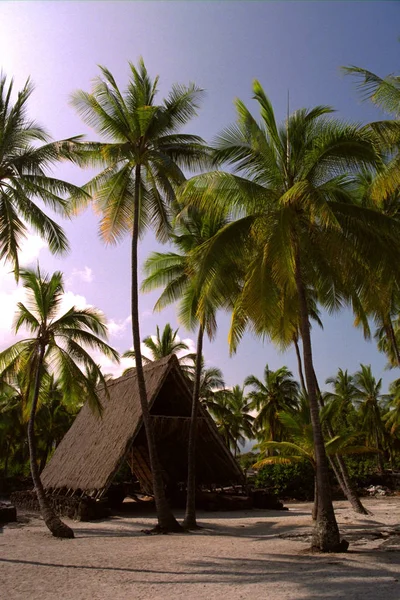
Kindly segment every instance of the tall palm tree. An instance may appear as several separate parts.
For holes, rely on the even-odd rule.
[[[202,378],[204,367],[202,355],[204,332],[211,341],[216,331],[216,309],[226,302],[228,282],[226,277],[224,295],[221,294],[219,282],[199,303],[201,292],[197,278],[196,265],[192,263],[192,255],[204,242],[208,240],[226,224],[226,219],[208,216],[192,207],[181,212],[175,221],[175,231],[170,239],[180,252],[152,253],[147,259],[144,266],[147,276],[141,285],[144,292],[164,285],[164,289],[154,308],[158,310],[171,303],[179,300],[179,319],[187,329],[198,328],[196,351],[194,357],[192,409],[189,433],[188,459],[187,504],[183,526],[187,529],[196,529],[195,492],[197,418],[202,386]]]
[[[0,353],[0,369],[2,379],[13,378],[18,374],[24,378],[21,386],[24,396],[24,401],[30,405],[30,414],[28,426],[28,439],[30,458],[31,473],[42,515],[47,526],[55,537],[73,537],[73,531],[56,517],[46,497],[39,473],[35,435],[35,418],[44,374],[50,369],[55,370],[65,392],[71,397],[87,397],[90,406],[100,415],[101,407],[96,389],[92,386],[79,366],[81,364],[97,371],[99,381],[105,385],[105,380],[99,368],[85,348],[97,350],[116,360],[120,359],[117,353],[104,340],[107,330],[102,316],[97,310],[90,308],[79,310],[72,306],[64,315],[59,315],[63,291],[63,281],[61,272],[55,272],[52,276],[42,275],[39,270],[22,270],[20,274],[27,296],[27,305],[18,302],[15,320],[15,330],[16,334],[23,326],[32,336],[17,342],[7,349]]]
[[[104,241],[115,243],[127,234],[131,234],[131,304],[133,347],[136,359],[137,383],[149,451],[158,520],[158,530],[171,531],[180,529],[168,506],[160,464],[149,410],[140,349],[140,337],[138,303],[138,236],[148,227],[154,227],[158,239],[165,242],[170,232],[170,214],[175,201],[175,188],[185,180],[183,169],[192,169],[202,165],[207,155],[203,142],[198,136],[177,132],[196,115],[202,91],[193,84],[189,86],[175,85],[165,100],[156,104],[158,77],[152,81],[141,58],[137,68],[130,62],[130,78],[126,91],[122,93],[110,71],[101,66],[101,76],[95,79],[91,94],[80,90],[73,95],[72,103],[85,122],[94,128],[96,132],[108,140],[103,142],[93,142],[83,145],[78,155],[82,165],[99,166],[103,169],[83,187],[94,199],[94,205],[102,216],[100,231]],[[77,207],[86,206],[87,200],[77,201]]]
[[[257,410],[258,414],[253,423],[253,428],[264,441],[267,439],[281,441],[283,432],[282,424],[278,417],[279,412],[293,412],[298,406],[299,386],[297,382],[293,379],[292,374],[285,366],[275,371],[270,370],[267,364],[264,370],[264,381],[262,381],[252,374],[245,379],[244,385],[254,388],[248,393],[247,398],[250,402],[249,406],[251,410]]]
[[[221,260],[226,264],[230,256],[236,257],[240,251],[249,257],[238,312],[254,322],[256,329],[266,332],[284,315],[283,304],[292,307],[290,313],[297,315],[302,342],[306,384],[309,397],[315,441],[319,500],[318,516],[312,542],[314,547],[326,552],[342,546],[331,500],[327,462],[319,416],[318,395],[313,364],[307,289],[315,291],[319,303],[330,310],[337,309],[370,279],[374,268],[377,276],[383,278],[392,271],[393,256],[398,254],[399,228],[393,220],[375,211],[356,205],[353,201],[353,184],[349,172],[379,161],[370,131],[330,118],[331,108],[323,106],[299,110],[289,116],[285,125],[278,128],[271,103],[257,80],[252,88],[261,112],[261,123],[257,122],[240,100],[236,102],[238,117],[237,124],[225,130],[218,138],[216,158],[226,162],[235,172],[213,172],[190,179],[183,188],[182,196],[187,203],[225,214],[229,209],[238,218],[203,246],[198,260],[203,262],[204,291],[207,292],[207,273],[215,273]]]
[[[16,100],[12,103],[13,81],[7,83],[5,75],[0,75],[0,260],[5,259],[12,264],[17,280],[19,272],[19,263],[18,256],[21,242],[28,232],[28,226],[32,227],[48,244],[53,253],[63,253],[68,247],[68,242],[60,226],[44,212],[34,200],[38,197],[44,205],[61,214],[66,213],[67,201],[62,197],[67,194],[82,195],[82,191],[75,186],[66,182],[49,176],[47,172],[50,167],[62,159],[73,159],[72,150],[79,137],[55,142],[51,142],[47,132],[27,115],[27,104],[33,90],[33,86],[29,79],[18,93]]]
[[[384,466],[382,456],[385,432],[380,405],[383,399],[381,393],[382,379],[376,380],[372,373],[371,366],[360,364],[360,370],[355,373],[354,378],[354,382],[356,386],[356,400],[358,401],[360,413],[362,421],[362,429],[365,435],[367,445],[373,446],[379,450],[377,457],[379,471],[384,474]]]

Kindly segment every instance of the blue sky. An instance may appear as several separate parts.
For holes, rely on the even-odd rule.
[[[160,74],[160,97],[167,93],[172,83],[193,81],[207,91],[201,112],[189,129],[209,141],[235,118],[233,99],[239,97],[255,110],[251,95],[252,79],[258,78],[272,101],[279,121],[285,117],[288,89],[291,110],[321,104],[331,104],[342,118],[362,122],[382,118],[371,105],[360,102],[351,79],[340,74],[340,66],[354,64],[384,75],[398,70],[400,6],[397,2],[44,2],[4,2],[0,3],[0,67],[5,74],[14,77],[17,89],[30,76],[37,87],[30,101],[30,114],[48,129],[52,136],[58,139],[82,133],[93,139],[93,134],[80,120],[68,103],[71,92],[80,88],[89,91],[91,81],[98,73],[98,63],[107,66],[123,89],[128,77],[128,60],[135,62],[142,55],[150,74]],[[53,258],[35,237],[31,238],[24,252],[25,263],[39,259],[42,270],[63,270],[67,283],[67,302],[93,305],[103,310],[110,321],[111,343],[121,352],[131,346],[129,315],[130,287],[129,239],[115,247],[105,247],[98,238],[98,217],[89,210],[74,220],[63,223],[71,245],[71,252],[64,258]],[[324,319],[324,331],[313,330],[313,342],[317,375],[322,382],[340,367],[355,371],[361,363],[372,364],[376,377],[384,377],[385,385],[396,376],[395,372],[384,372],[385,358],[378,353],[373,342],[364,341],[361,332],[353,328],[351,314],[344,312]],[[241,384],[249,373],[261,376],[266,362],[274,369],[286,364],[297,375],[295,353],[280,354],[271,344],[246,335],[236,355],[230,359],[227,344],[229,316],[220,315],[218,339],[204,348],[207,363],[222,368],[228,385]],[[0,271],[0,337],[2,347],[12,342],[11,325],[13,305],[22,297],[4,264]],[[153,334],[157,324],[178,325],[173,307],[154,316],[152,308],[157,297],[155,293],[141,297],[141,337]],[[64,164],[54,174],[79,184],[88,179],[89,173]],[[157,246],[151,233],[141,243],[141,259]],[[194,334],[180,329],[181,338],[195,338]]]

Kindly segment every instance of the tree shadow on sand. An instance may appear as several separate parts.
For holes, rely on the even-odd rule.
[[[347,555],[314,555],[303,553],[295,555],[269,554],[259,554],[255,557],[238,557],[234,558],[222,557],[205,557],[198,560],[178,561],[172,570],[152,568],[147,569],[94,565],[64,564],[36,561],[5,559],[0,558],[0,564],[11,563],[21,567],[31,565],[36,569],[42,567],[80,571],[91,573],[112,572],[119,573],[119,579],[122,584],[124,576],[128,574],[130,583],[151,584],[153,591],[155,586],[186,584],[188,591],[187,597],[195,598],[197,586],[222,584],[240,587],[254,584],[265,585],[266,592],[274,598],[274,589],[278,591],[283,581],[288,594],[293,586],[293,593],[306,594],[307,599],[337,600],[345,597],[354,599],[375,600],[381,597],[387,600],[397,600],[400,596],[400,584],[397,579],[400,552],[372,551],[351,552]],[[110,573],[110,577],[116,577]]]

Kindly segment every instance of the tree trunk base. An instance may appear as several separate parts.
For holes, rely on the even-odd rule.
[[[354,511],[355,512],[359,514],[366,515],[372,514],[361,504],[363,503],[360,502],[354,502],[354,504],[351,500],[351,505]]]
[[[349,543],[347,540],[343,539],[335,546],[331,548],[333,549],[324,550],[319,547],[313,545],[311,546],[311,550],[312,552],[316,552],[323,553],[321,552],[341,553],[346,553],[349,547]]]
[[[347,551],[349,544],[346,540],[340,540],[340,534],[335,520],[333,515],[333,520],[326,516],[319,514],[315,524],[313,533],[311,547],[313,551],[324,552],[343,552]]]
[[[203,529],[203,527],[202,527],[197,524],[196,519],[192,520],[187,520],[185,519],[182,524],[183,529],[186,531],[194,531]]]
[[[168,527],[162,526],[159,524],[154,527],[155,528],[140,530],[147,535],[166,535],[170,533],[185,533],[186,530],[177,522],[175,522]]]
[[[45,519],[46,526],[48,527],[54,537],[65,539],[74,539],[74,533],[72,529],[67,525],[61,521],[58,517],[49,519]]]

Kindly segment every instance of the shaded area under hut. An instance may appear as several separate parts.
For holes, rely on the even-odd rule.
[[[83,407],[42,473],[42,481],[47,492],[56,495],[83,495],[98,499],[105,495],[124,461],[128,462],[134,479],[140,483],[140,492],[152,495],[152,479],[146,439],[136,381],[136,372],[133,368],[125,375],[108,383],[109,399],[103,389],[100,394],[103,411],[101,419],[92,413],[87,403]],[[148,401],[155,429],[156,438],[165,484],[170,492],[185,485],[187,476],[187,452],[192,396],[189,385],[181,371],[176,356],[172,355],[144,367]],[[198,436],[196,470],[197,484],[205,486],[239,484],[244,482],[242,472],[217,430],[215,423],[204,408],[200,406],[198,422]]]

